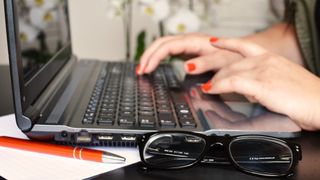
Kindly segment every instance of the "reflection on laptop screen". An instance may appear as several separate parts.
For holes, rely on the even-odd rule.
[[[17,11],[19,27],[19,38],[24,76],[24,80],[27,81],[31,79],[43,66],[53,58],[55,54],[59,51],[69,42],[68,21],[66,1],[54,0],[40,0],[42,1],[27,0],[23,1],[19,0],[15,0]]]

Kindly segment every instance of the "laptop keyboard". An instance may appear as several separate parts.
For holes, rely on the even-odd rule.
[[[82,121],[83,124],[95,124],[105,126],[114,126],[151,128],[153,129],[157,127],[166,128],[173,128],[177,127],[186,128],[196,128],[196,124],[183,94],[179,91],[180,85],[170,66],[166,65],[160,66],[153,74],[141,76],[136,76],[135,71],[135,65],[128,63],[108,63],[107,67],[102,69],[89,102],[86,112]]]

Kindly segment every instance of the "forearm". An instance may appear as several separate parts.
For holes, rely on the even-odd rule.
[[[296,63],[304,66],[304,62],[302,54],[300,50],[295,31],[293,26],[286,23],[281,23],[276,25],[275,25],[264,31],[251,35],[244,37],[244,39],[248,40],[257,44],[275,53],[285,57],[291,60]]]

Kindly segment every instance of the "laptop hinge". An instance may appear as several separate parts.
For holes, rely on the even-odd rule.
[[[31,119],[28,118],[28,117],[21,115],[23,116],[19,116],[20,119],[16,121],[17,123],[17,125],[21,131],[26,132],[30,131],[30,130],[32,127],[32,123]],[[16,117],[17,119],[17,116]]]

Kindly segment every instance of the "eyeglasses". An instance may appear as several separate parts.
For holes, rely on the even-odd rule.
[[[216,163],[221,164],[228,163],[233,165],[239,170],[246,173],[263,176],[269,176],[273,177],[288,176],[293,174],[293,169],[302,158],[301,149],[300,145],[294,143],[290,143],[280,139],[268,136],[252,135],[230,136],[225,136],[221,137],[217,136],[210,136],[189,132],[168,132],[155,132],[146,134],[141,136],[138,141],[141,160],[145,164],[147,168],[166,169],[179,169],[189,167],[199,163]],[[211,153],[210,149],[216,146],[222,147],[227,157],[218,157]]]

